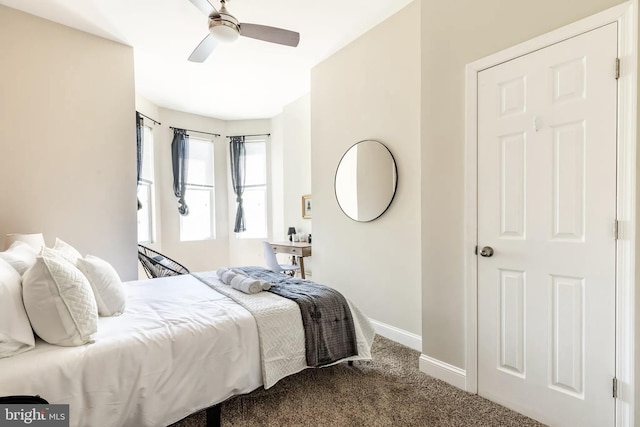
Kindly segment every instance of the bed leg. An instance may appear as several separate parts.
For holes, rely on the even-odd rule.
[[[348,366],[353,366],[353,361],[348,361]]]
[[[221,411],[220,404],[218,404],[213,406],[206,409],[206,427],[221,427]]]

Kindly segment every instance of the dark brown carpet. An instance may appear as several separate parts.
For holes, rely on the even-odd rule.
[[[350,367],[345,363],[323,369],[310,369],[284,379],[268,390],[259,389],[247,395],[234,397],[222,405],[222,426],[278,426],[419,426],[424,427],[477,426],[487,427],[530,426],[543,426],[533,420],[473,394],[469,394],[419,371],[419,352],[413,350],[377,335],[373,347],[373,362],[356,362]],[[172,425],[172,427],[206,427],[204,410]]]

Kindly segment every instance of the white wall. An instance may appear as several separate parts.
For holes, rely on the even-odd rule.
[[[314,231],[313,240],[314,280],[335,287],[355,303],[371,318],[416,335],[421,335],[421,243],[420,202],[421,198],[420,123],[421,52],[420,47],[420,2],[414,2],[314,68],[311,77],[311,157]],[[385,214],[376,220],[368,223],[355,222],[344,215],[337,204],[334,193],[334,177],[336,168],[344,152],[353,144],[364,139],[378,140],[388,147],[396,159],[399,177],[395,199]]]
[[[4,7],[0,5],[0,49],[2,56],[0,87],[0,175],[2,202],[0,206],[0,240],[7,233],[44,232],[47,245],[52,245],[58,236],[82,252],[94,254],[111,262],[124,280],[136,279],[136,163],[133,50],[129,47]]]

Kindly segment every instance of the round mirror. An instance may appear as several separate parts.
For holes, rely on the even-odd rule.
[[[387,147],[378,141],[370,140],[364,140],[355,144],[346,151],[338,165],[335,178],[335,190],[336,198],[341,209],[347,216],[356,221],[365,222],[371,221],[382,215],[390,205],[394,197],[397,185],[397,172],[395,160]]]

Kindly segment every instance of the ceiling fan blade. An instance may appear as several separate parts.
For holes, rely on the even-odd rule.
[[[216,8],[207,0],[189,0],[190,2],[208,16],[213,12],[217,12]]]
[[[192,62],[196,62],[201,63],[205,61],[210,55],[218,44],[211,34],[208,34],[200,43],[194,50],[189,57],[188,60]]]
[[[299,33],[279,28],[255,24],[241,23],[240,26],[240,34],[243,36],[279,44],[295,47],[298,45],[300,37]]]

